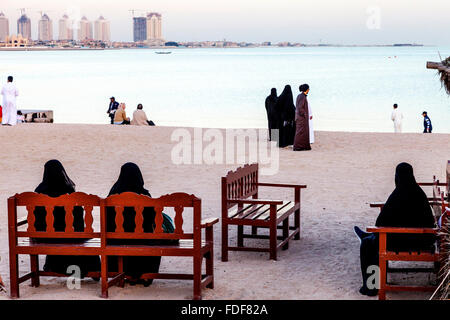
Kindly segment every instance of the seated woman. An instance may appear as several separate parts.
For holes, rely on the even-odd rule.
[[[140,283],[148,287],[153,281],[153,279],[140,280],[140,277],[145,273],[158,273],[161,259],[159,256],[144,256],[140,257],[123,257],[123,266],[125,275],[132,279],[128,281],[132,284]],[[108,196],[125,192],[132,192],[143,195],[151,196],[148,190],[144,188],[144,182],[142,174],[138,166],[133,163],[126,163],[121,168],[120,174],[118,179],[109,192]],[[135,220],[136,213],[133,207],[125,207],[123,213],[123,228],[125,232],[132,232],[136,229]],[[154,228],[155,211],[153,207],[145,207],[143,213],[143,226],[144,232],[152,233]],[[116,228],[115,218],[116,213],[113,207],[107,209],[107,232],[114,232]],[[163,228],[165,233],[173,233],[174,229],[173,222],[169,216],[163,214]],[[110,240],[110,243],[117,244],[139,244],[152,242],[152,240]],[[113,272],[118,271],[118,261],[117,257],[108,257],[108,269]]]
[[[70,194],[75,192],[75,184],[68,176],[62,164],[57,160],[50,160],[45,164],[44,169],[43,180],[35,190],[36,193],[45,194],[51,197],[58,197],[65,194]],[[100,258],[97,256],[56,256],[48,255],[45,260],[44,271],[50,272],[54,272],[62,274],[67,274],[67,268],[72,265],[76,265],[80,267],[81,271],[81,277],[84,278],[89,271],[100,271]],[[65,221],[65,217],[66,213],[64,207],[55,207],[53,212],[54,218],[54,231],[64,231],[66,226]],[[34,211],[35,219],[35,227],[36,231],[45,231],[47,227],[46,222],[46,211],[44,207],[36,207]],[[83,207],[75,207],[72,213],[74,218],[73,225],[75,232],[83,232],[84,228]],[[47,242],[52,242],[52,239],[47,239],[35,238],[34,241]],[[67,239],[67,241],[85,241],[88,239]]]
[[[120,103],[118,108],[115,113],[114,118],[114,124],[123,125],[129,125],[130,123],[130,118],[126,116],[126,114],[125,110],[126,106],[125,103]]]
[[[425,193],[416,182],[411,164],[406,163],[401,163],[396,167],[395,182],[396,187],[386,202],[376,221],[376,227],[434,228],[435,224],[435,220],[429,203]],[[360,251],[360,257],[363,285],[360,289],[360,293],[364,295],[373,296],[378,294],[378,289],[369,289],[367,286],[367,281],[371,274],[367,272],[368,267],[374,265],[378,266],[379,262],[379,240],[377,234],[363,232],[362,230],[355,226],[354,229],[361,242]],[[396,252],[414,250],[434,250],[434,244],[436,240],[434,235],[427,235],[407,234],[405,235],[395,234],[387,236],[387,250]]]

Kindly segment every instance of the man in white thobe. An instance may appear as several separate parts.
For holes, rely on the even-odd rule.
[[[313,123],[312,119],[313,119],[311,108],[311,106],[308,102],[309,123],[309,130],[310,144],[313,144],[315,139],[314,138],[314,134]]]
[[[16,98],[18,95],[18,91],[13,83],[13,77],[9,75],[8,81],[2,88],[1,93],[3,96],[3,106],[2,125],[10,125],[12,126],[17,124],[17,115]]]
[[[398,109],[398,105],[396,104],[394,104],[393,109],[394,107],[391,117],[392,122],[393,120],[394,125],[394,129],[395,133],[401,133],[402,131],[402,124],[403,116],[402,112]]]

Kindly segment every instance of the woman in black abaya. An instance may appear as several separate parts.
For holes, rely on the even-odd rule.
[[[416,182],[411,164],[405,163],[401,163],[396,167],[395,182],[396,187],[386,202],[376,221],[376,227],[434,228],[435,224],[435,220],[429,203],[425,193]],[[369,289],[367,286],[367,280],[371,274],[367,274],[367,268],[372,265],[378,266],[378,238],[377,234],[369,233],[364,232],[355,226],[355,232],[361,240],[360,255],[363,284],[360,290],[361,294],[373,296],[378,293],[378,289]],[[434,235],[428,234],[423,235],[409,234],[405,235],[396,234],[387,236],[387,250],[396,252],[414,250],[419,250],[432,251],[436,240]]]
[[[279,147],[282,148],[291,145],[293,145],[295,133],[295,107],[293,101],[293,96],[292,91],[290,85],[286,85],[283,91],[279,97],[276,107],[277,112],[279,115]]]
[[[143,195],[151,196],[148,190],[144,188],[144,182],[142,174],[138,166],[133,163],[126,163],[121,168],[120,174],[118,179],[111,189],[108,196],[125,192],[132,192]],[[124,269],[125,274],[133,279],[129,280],[133,284],[138,282],[142,283],[146,286],[152,284],[152,279],[148,280],[139,280],[142,274],[147,273],[158,273],[161,259],[159,256],[143,256],[141,257],[123,257]],[[123,228],[125,232],[133,232],[136,226],[135,221],[136,211],[131,207],[125,207],[123,213],[124,217]],[[153,207],[145,207],[143,213],[143,226],[144,232],[153,232],[154,227],[155,211]],[[115,218],[116,214],[114,208],[107,208],[107,231],[112,233],[116,229]],[[164,232],[173,233],[174,229],[172,219],[163,213],[163,226]],[[144,242],[151,242],[151,240],[109,240],[115,244],[138,244]],[[118,261],[117,257],[108,257],[108,269],[112,271],[117,271],[118,267]]]
[[[70,194],[75,192],[75,184],[68,176],[62,164],[57,160],[50,160],[44,166],[44,172],[42,181],[35,190],[36,193],[45,194],[51,197],[58,197],[65,194]],[[67,274],[67,268],[72,265],[80,266],[82,279],[89,271],[100,271],[100,258],[97,256],[59,256],[47,255],[43,271]],[[54,231],[65,231],[65,217],[66,213],[64,207],[55,207],[53,212],[54,218]],[[47,227],[46,222],[46,211],[44,207],[36,207],[34,212],[35,218],[35,227],[36,231],[45,231]],[[73,226],[75,232],[83,232],[84,228],[83,207],[75,207],[72,213],[74,218]],[[64,240],[39,239],[37,238],[33,241],[50,242],[56,241],[61,242]],[[88,239],[67,239],[67,241],[85,241]]]
[[[272,130],[277,129],[279,129],[280,121],[280,116],[276,111],[276,105],[278,100],[276,88],[272,88],[271,90],[271,94],[266,98],[265,102],[265,106],[267,114],[268,122],[269,136],[269,140],[272,140]]]

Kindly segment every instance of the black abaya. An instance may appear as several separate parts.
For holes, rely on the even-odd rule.
[[[376,226],[380,227],[433,228],[435,224],[434,217],[426,195],[417,183],[414,177],[412,166],[407,163],[401,163],[396,167],[395,181],[396,187],[386,202],[376,221]],[[402,251],[417,250],[434,251],[435,236],[426,234],[422,235],[413,234],[409,235],[394,235],[387,236],[387,250],[397,252]],[[361,240],[360,254],[361,268],[363,280],[363,291],[370,291],[367,287],[367,280],[370,274],[367,274],[367,268],[372,265],[378,265],[378,234],[369,234]]]
[[[272,130],[279,130],[280,120],[280,116],[276,111],[276,105],[278,100],[277,93],[275,88],[272,88],[271,93],[266,99],[265,102],[265,106],[267,114],[268,122],[269,136],[269,140],[272,140]]]
[[[279,126],[280,129],[279,134],[279,147],[282,148],[291,145],[293,145],[294,141],[295,131],[295,107],[293,101],[293,96],[292,91],[290,85],[286,85],[283,91],[279,97],[276,106],[277,113],[280,115]]]
[[[36,193],[46,194],[51,197],[58,197],[65,194],[70,194],[75,192],[75,185],[69,177],[61,163],[57,160],[49,160],[44,167],[44,173],[42,181],[35,190]],[[48,271],[67,274],[67,268],[72,265],[80,266],[81,276],[84,277],[88,271],[100,271],[100,258],[97,256],[61,256],[47,255],[43,271]],[[54,218],[54,227],[55,231],[64,231],[66,226],[65,223],[65,217],[66,213],[64,207],[55,207],[53,212]],[[35,225],[36,231],[45,231],[47,227],[46,224],[46,211],[44,207],[36,207],[34,211],[35,219]],[[73,226],[75,232],[84,232],[83,207],[75,207],[72,212],[74,219]],[[44,242],[86,241],[88,239],[76,239],[58,240],[37,238],[33,241]]]
[[[133,163],[127,163],[122,166],[119,178],[110,191],[109,195],[118,194],[125,192],[132,192],[144,195],[151,196],[148,190],[144,188],[144,181],[139,167]],[[137,280],[143,273],[158,273],[161,259],[159,256],[144,256],[140,257],[124,257],[123,260],[125,274]],[[125,207],[123,213],[124,220],[123,227],[125,232],[133,232],[135,228],[135,217],[136,213],[133,207]],[[145,207],[143,213],[144,220],[143,225],[144,232],[153,232],[153,227],[155,216],[155,211],[153,207]],[[112,232],[116,229],[115,220],[115,212],[114,208],[107,208],[107,231]],[[151,243],[153,240],[110,240],[110,243],[119,244],[128,244]],[[117,257],[108,257],[108,269],[112,271],[117,271]],[[164,224],[171,226],[173,231],[171,218],[163,214]]]

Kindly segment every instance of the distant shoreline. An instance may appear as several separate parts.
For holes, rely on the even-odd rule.
[[[411,47],[435,47],[435,45],[411,44],[397,44],[375,45],[347,45],[325,44],[305,44],[303,45],[291,45],[281,46],[275,45],[271,46],[259,45],[250,45],[245,47],[235,46],[226,46],[222,47],[214,46],[206,46],[202,47],[190,46],[166,46],[144,47],[131,47],[99,48],[81,47],[83,48],[75,47],[44,47],[40,46],[22,47],[0,47],[0,51],[75,51],[88,51],[92,50],[99,51],[110,50],[133,49],[139,50],[146,49],[151,49],[155,50],[162,49],[169,49],[173,50],[178,49],[227,49],[250,48],[322,48],[370,48],[383,47],[381,48],[390,47],[400,48]]]

